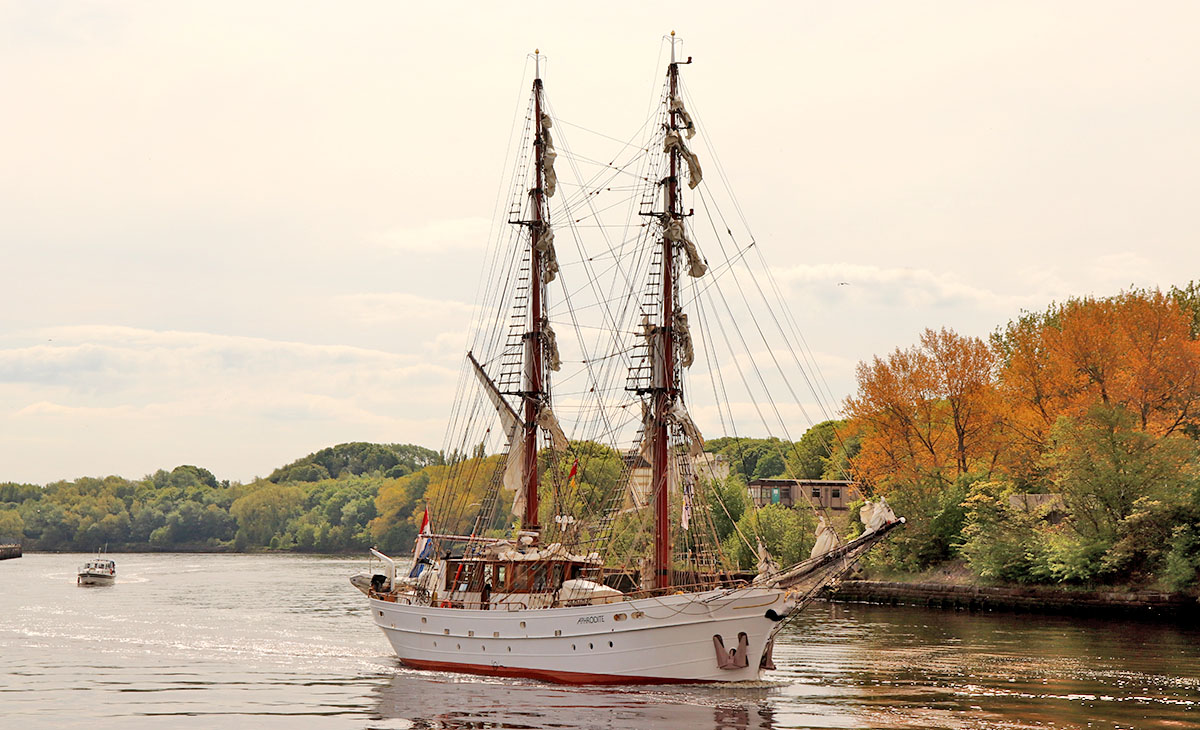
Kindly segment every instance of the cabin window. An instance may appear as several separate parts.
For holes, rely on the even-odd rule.
[[[502,591],[506,590],[507,586],[506,580],[508,571],[506,565],[502,564],[495,564],[493,567],[493,591]]]
[[[840,488],[831,488],[831,499],[841,499],[841,492]]]
[[[811,488],[811,497],[819,499],[821,496],[821,491],[820,487],[815,486]]]
[[[547,565],[541,564],[533,567],[533,576],[532,583],[534,592],[542,592],[547,591],[549,587],[547,582],[549,577],[549,570]]]
[[[561,563],[556,563],[551,566],[551,582],[550,584],[551,590],[557,590],[561,587],[563,580],[564,565]]]
[[[530,570],[530,566],[514,562],[511,566],[511,572],[509,584],[509,588],[510,592],[529,592],[532,578],[533,576]]]
[[[791,487],[781,487],[780,490],[781,499],[785,501],[790,501],[791,497]]]

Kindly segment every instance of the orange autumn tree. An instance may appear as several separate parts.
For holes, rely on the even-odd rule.
[[[918,346],[903,350],[897,349],[885,359],[876,358],[857,367],[858,393],[846,402],[853,429],[862,436],[862,448],[852,466],[857,478],[886,493],[896,486],[946,485],[970,471],[992,472],[1004,444],[999,437],[995,377],[997,359],[994,351],[979,338],[964,337],[948,329],[937,330],[925,329]]]
[[[1136,429],[1159,436],[1197,428],[1200,411],[1200,343],[1195,339],[1194,312],[1184,306],[1182,297],[1153,290],[1136,290],[1105,298],[1077,298],[1051,307],[1043,314],[1025,314],[993,334],[992,343],[1001,359],[998,388],[1003,407],[1004,437],[1009,441],[1004,467],[1019,482],[1040,482],[1050,430],[1060,416],[1080,417],[1096,405],[1121,407],[1133,414]]]

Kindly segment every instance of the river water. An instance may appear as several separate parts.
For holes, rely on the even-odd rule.
[[[686,730],[768,730],[779,728],[1200,728],[1200,628],[1146,623],[827,604],[812,607],[777,640],[774,670],[762,682],[735,686],[581,688],[413,671],[400,668],[347,576],[366,568],[366,560],[283,555],[116,554],[119,582],[107,587],[76,587],[74,575],[85,555],[33,554],[0,563],[0,728],[380,728],[682,728]]]

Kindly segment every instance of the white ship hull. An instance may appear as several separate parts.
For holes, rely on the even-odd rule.
[[[96,574],[80,573],[77,578],[77,585],[111,585],[115,583],[115,576],[104,574]]]
[[[373,620],[381,627],[402,663],[413,668],[529,678],[572,684],[615,684],[756,681],[764,655],[779,618],[793,606],[780,589],[768,588],[740,588],[627,600],[608,604],[527,610],[506,610],[502,604],[486,611],[407,604],[403,594],[394,602],[371,598]],[[746,634],[746,666],[721,669],[713,635],[720,636],[726,650],[738,648],[740,634]]]

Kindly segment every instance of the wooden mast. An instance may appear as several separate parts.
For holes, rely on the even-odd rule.
[[[672,583],[669,477],[669,431],[667,423],[668,412],[677,393],[675,380],[674,331],[675,247],[664,233],[662,240],[662,310],[659,347],[654,348],[656,362],[653,371],[658,382],[654,383],[652,488],[655,520],[654,552],[655,588],[662,589],[670,587]],[[678,147],[672,146],[669,152],[669,173],[666,183],[665,214],[669,223],[676,218],[680,211],[678,180],[680,163]],[[668,101],[667,134],[677,130],[679,119],[676,111],[670,108],[670,101],[677,97],[678,71],[675,55],[675,33],[671,31],[671,59],[668,69],[669,94]]]
[[[538,415],[544,394],[544,383],[542,343],[544,284],[542,266],[542,256],[537,247],[538,238],[547,230],[544,193],[545,137],[542,122],[542,82],[540,78],[540,53],[535,49],[535,78],[533,83],[534,111],[534,155],[535,169],[534,188],[530,191],[533,217],[530,226],[530,276],[529,285],[530,329],[525,335],[526,391],[524,395],[524,470],[526,499],[521,529],[535,532],[539,530],[538,467]]]

